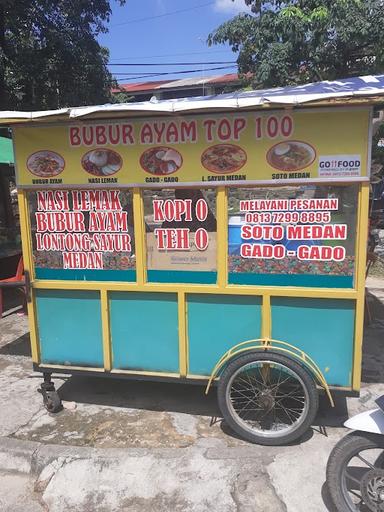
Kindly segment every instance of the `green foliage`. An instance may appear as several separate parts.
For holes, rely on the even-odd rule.
[[[109,0],[0,0],[0,109],[9,109],[34,110],[102,103],[109,101],[112,78],[107,68],[108,51],[99,45],[96,38],[99,33],[106,32],[105,24],[109,19],[111,12]],[[122,5],[126,0],[118,0]]]
[[[384,3],[380,0],[290,0],[286,1],[244,0],[245,4],[251,7],[251,13],[243,13],[224,23],[208,36],[208,45],[228,43],[238,55],[239,71],[245,81],[256,87],[265,87],[291,85],[321,80],[342,78],[359,75],[384,73]]]
[[[128,103],[134,101],[134,96],[130,95],[129,93],[122,89],[117,86],[113,91],[111,102],[116,104],[121,103]]]

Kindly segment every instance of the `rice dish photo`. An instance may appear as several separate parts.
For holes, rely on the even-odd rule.
[[[116,152],[109,149],[103,149],[97,149],[90,151],[84,155],[81,162],[84,170],[93,175],[98,176],[109,176],[114,174],[120,170],[122,166],[123,161],[121,156]]]
[[[270,148],[267,154],[267,160],[270,165],[276,169],[283,171],[296,171],[304,168],[312,164],[316,157],[316,153],[314,148],[310,144],[299,141],[285,141],[277,144]]]
[[[46,150],[42,150],[34,153],[28,157],[27,162],[27,167],[29,171],[33,174],[37,176],[44,177],[51,177],[56,176],[62,172],[65,166],[65,162],[63,157],[57,153],[50,151]]]
[[[219,174],[231,173],[237,171],[244,166],[247,160],[247,156],[244,150],[236,145],[228,144],[220,144],[207,148],[201,156],[201,163],[208,171]]]

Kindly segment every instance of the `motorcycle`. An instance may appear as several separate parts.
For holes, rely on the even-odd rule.
[[[379,408],[358,414],[346,421],[344,425],[353,431],[338,442],[329,456],[327,467],[326,477],[329,493],[337,512],[384,512],[384,395],[375,401]]]

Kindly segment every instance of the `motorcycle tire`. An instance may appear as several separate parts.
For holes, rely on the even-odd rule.
[[[339,441],[333,449],[328,460],[326,474],[326,480],[330,496],[334,506],[338,512],[356,512],[359,510],[348,497],[343,480],[344,471],[350,460],[359,453],[365,450],[372,449],[384,449],[384,435],[356,431],[349,434]],[[382,454],[376,461],[375,466],[380,461],[380,466],[384,461]]]

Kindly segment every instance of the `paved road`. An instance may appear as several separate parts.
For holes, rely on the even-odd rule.
[[[324,470],[329,453],[337,440],[345,433],[342,424],[347,415],[371,407],[374,399],[380,391],[384,394],[384,323],[381,319],[384,294],[381,282],[374,282],[370,302],[377,320],[366,330],[363,369],[364,383],[360,399],[338,400],[337,408],[331,411],[324,399],[315,426],[299,443],[284,447],[263,447],[249,444],[237,438],[221,422],[214,392],[205,398],[202,387],[63,376],[54,379],[67,408],[56,415],[49,415],[42,407],[41,397],[36,390],[42,378],[32,372],[28,346],[28,330],[25,317],[10,309],[0,323],[0,511],[99,512],[127,511],[240,512],[325,512],[330,510],[324,479]]]

